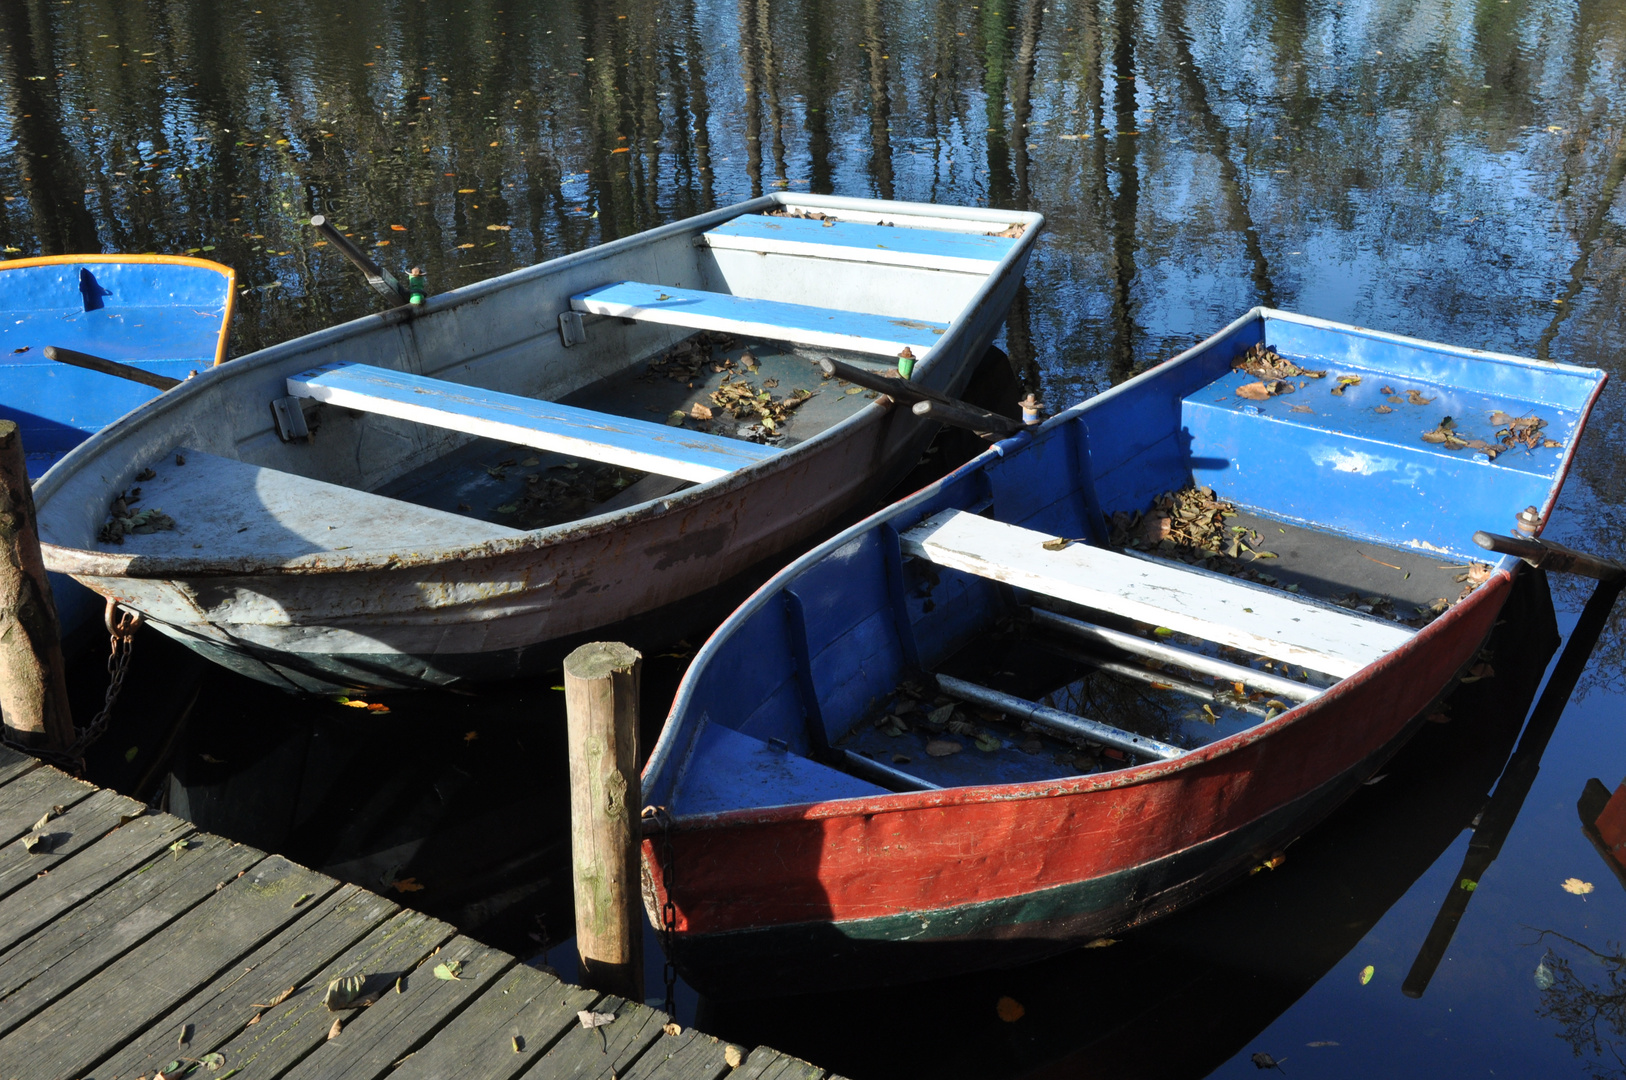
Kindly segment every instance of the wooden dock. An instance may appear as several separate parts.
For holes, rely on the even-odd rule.
[[[214,1080],[417,1078],[594,1078],[628,1080],[822,1080],[826,1071],[766,1047],[747,1050],[672,1024],[668,1015],[640,1004],[574,987],[458,933],[454,927],[273,855],[198,830],[186,822],[0,747],[0,1080],[155,1080],[183,1075]],[[365,1007],[331,1011],[324,1002],[332,981],[357,976]],[[584,1027],[583,1012],[615,1016],[602,1026]]]

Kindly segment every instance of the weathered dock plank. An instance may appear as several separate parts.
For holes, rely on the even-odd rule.
[[[513,958],[460,935],[422,962],[401,982],[401,993],[388,992],[376,1004],[345,1019],[341,1033],[325,1042],[288,1075],[291,1080],[365,1080],[388,1073],[393,1064],[422,1046],[451,1017],[464,1009],[516,962]],[[439,977],[435,972],[443,967],[456,972],[455,978]]]
[[[266,1080],[280,1077],[325,1043],[334,1020],[341,1018],[321,1004],[330,981],[358,974],[367,977],[371,986],[383,985],[391,995],[396,978],[401,978],[404,991],[417,976],[409,974],[420,962],[456,932],[450,926],[416,912],[403,910],[324,966],[317,976],[303,983],[285,1001],[265,1011],[258,1022],[246,1027],[236,1036],[217,1048],[232,1067],[241,1067]]]
[[[119,825],[121,819],[143,813],[145,808],[142,804],[110,791],[102,790],[68,808],[59,816],[52,818],[41,831],[42,841],[33,853],[27,850],[26,835],[0,848],[0,898],[37,879],[40,875],[96,842]]]
[[[728,1080],[821,1080],[825,1075],[825,1070],[812,1064],[768,1047],[757,1047],[742,1064],[728,1075]]]
[[[7,1034],[179,916],[214,894],[216,886],[249,869],[264,858],[263,853],[207,835],[189,841],[189,849],[159,855],[144,867],[0,957],[0,1034]]]
[[[612,996],[600,1000],[591,1011],[616,1015],[616,1021],[590,1029],[576,1024],[548,1053],[523,1075],[525,1080],[609,1080],[626,1075],[628,1068],[658,1040],[664,1037],[662,1027],[670,1019],[663,1013]]]
[[[18,1080],[50,1080],[79,1074],[157,1020],[187,995],[197,980],[211,978],[302,914],[310,899],[331,892],[337,883],[278,856],[271,855],[86,981],[82,992],[56,1001],[16,1029],[8,1040],[7,1053],[18,1058]],[[193,1056],[190,1029],[176,1029],[185,1056]]]
[[[168,815],[153,815],[132,820],[52,869],[47,876],[35,880],[0,900],[0,954],[148,861],[166,852],[175,841],[192,836],[196,830],[190,823]]]
[[[817,1080],[824,1070],[768,1048],[759,1048],[734,1067],[744,1049],[675,1025],[661,1011],[572,985],[458,934],[454,927],[278,857],[195,830],[194,826],[0,748],[0,1080],[53,1080],[70,1077],[135,1080],[191,1068],[198,1076],[238,1069],[253,1080],[420,1080],[451,1075],[508,1080]],[[323,1000],[334,979],[362,976],[361,1006],[333,1012]],[[52,807],[63,807],[42,831],[51,834],[46,848],[28,852],[21,838]],[[582,1011],[614,1015],[607,1025],[582,1026]]]
[[[309,987],[324,967],[399,910],[396,904],[352,885],[344,885],[324,899],[308,901],[309,913],[208,983],[126,1045],[82,1071],[101,1080],[121,1080],[154,1073],[174,1057],[179,1032],[190,1026],[193,1057],[215,1052],[252,1025],[281,993]]]
[[[445,1027],[430,1044],[412,1056],[391,1074],[392,1080],[432,1080],[455,1075],[477,1076],[485,1080],[512,1080],[575,1026],[579,1026],[578,1012],[592,1008],[602,995],[594,991],[574,987],[525,965],[517,965]]]

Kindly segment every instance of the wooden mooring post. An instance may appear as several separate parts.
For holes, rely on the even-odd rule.
[[[571,796],[572,864],[576,929],[581,985],[639,1002],[644,1000],[642,915],[639,884],[640,802],[638,719],[641,655],[626,644],[601,642],[584,645],[572,652],[564,662]]]
[[[68,701],[58,619],[43,562],[37,533],[35,509],[21,435],[16,422],[0,420],[0,710],[9,739],[27,746],[65,751],[74,742],[74,728]]]

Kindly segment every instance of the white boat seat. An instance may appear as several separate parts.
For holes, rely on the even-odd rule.
[[[780,452],[777,448],[681,428],[360,364],[329,364],[286,379],[290,395],[537,448],[692,481],[705,481],[762,461]]]
[[[1087,607],[1150,623],[1336,676],[1345,678],[1407,641],[1415,630],[1310,601],[1264,586],[1183,568],[1159,560],[1134,557],[1076,542],[1054,552],[1043,547],[1053,536],[952,509],[927,519],[900,535],[904,554]]]
[[[730,333],[738,336],[892,357],[907,346],[918,360],[924,360],[948,328],[946,324],[735,296],[698,290],[625,281],[605,285],[571,297],[571,307],[579,312]]]
[[[739,216],[703,234],[702,241],[709,247],[889,265],[988,274],[1017,244],[1014,238],[973,233],[801,218],[754,215]]]

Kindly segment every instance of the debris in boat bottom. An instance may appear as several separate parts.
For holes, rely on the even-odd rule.
[[[1263,379],[1313,378],[1318,379],[1326,376],[1326,371],[1308,370],[1281,356],[1273,346],[1261,343],[1252,347],[1238,360],[1233,361],[1232,367]]]

